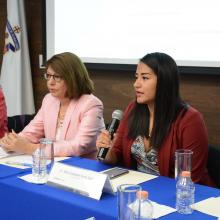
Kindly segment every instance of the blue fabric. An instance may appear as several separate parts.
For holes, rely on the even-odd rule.
[[[70,160],[72,159],[68,160],[62,162],[69,165],[76,166],[82,168],[91,170],[96,171],[103,171],[103,170],[111,168],[111,166],[104,164],[100,162],[97,162],[97,161],[84,158],[78,157],[78,159]]]
[[[55,220],[66,219],[82,220],[94,216],[98,220],[110,220],[117,219],[117,197],[113,195],[103,193],[102,197],[99,201],[53,187],[46,185],[41,185],[31,184],[19,179],[18,179],[16,175],[0,179],[0,190],[1,214],[0,219],[20,219],[24,220],[28,219],[37,220],[51,219]],[[142,184],[143,189],[148,190],[150,199],[157,202],[174,207],[175,205],[175,181],[172,179],[164,177],[160,177]],[[96,161],[82,158],[75,158],[64,161],[64,163],[89,169],[100,171],[109,168],[108,166]],[[175,219],[188,220],[195,220],[199,219],[208,220],[215,219],[217,218],[194,211],[192,215],[181,215],[175,212],[159,219],[164,220]],[[197,185],[196,186],[196,202],[211,196],[220,196],[220,190],[218,189]]]
[[[15,168],[8,166],[0,164],[0,178],[5,178],[11,176],[17,175],[17,174],[26,172],[26,171],[30,169],[23,169],[25,170],[21,169]]]
[[[176,183],[174,179],[169,178],[161,176],[157,178],[147,182],[140,184],[145,191],[146,189],[149,193],[149,199],[156,202],[175,208],[175,203],[176,197],[175,193],[176,187]],[[200,185],[199,184],[195,184],[196,189],[195,190],[195,202],[198,202],[205,199],[209,197],[215,197],[220,196],[220,190],[218,189]],[[197,211],[195,211],[190,215],[182,215],[176,212],[170,214],[159,219],[163,219],[163,220],[167,219],[193,220],[201,220],[215,219],[217,218],[204,214],[203,214]]]
[[[61,162],[66,164],[70,164],[74,162],[75,161],[80,160],[80,157],[73,157],[60,161]]]

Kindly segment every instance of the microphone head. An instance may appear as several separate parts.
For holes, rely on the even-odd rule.
[[[123,115],[123,111],[119,110],[114,110],[112,114],[112,118],[115,119],[119,120],[120,121],[122,119]]]

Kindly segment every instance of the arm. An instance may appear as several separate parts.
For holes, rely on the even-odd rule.
[[[130,111],[133,109],[135,102],[131,102],[126,109],[124,113],[124,115],[117,131],[117,137],[113,145],[112,150],[116,156],[117,160],[117,161],[121,166],[130,167],[131,167],[132,160],[131,153],[131,145],[133,141],[133,140],[128,137],[128,123]]]
[[[128,139],[127,134],[128,136],[128,128],[127,126],[129,114],[134,105],[134,102],[132,102],[126,109],[123,117],[120,124],[113,141],[114,142],[109,145],[108,144],[109,142],[104,143],[108,145],[105,145],[111,147],[106,156],[105,163],[116,164],[118,163],[119,164],[123,166],[130,167],[131,157],[130,146],[130,142],[132,142],[132,140]]]
[[[204,121],[201,114],[198,112],[194,110],[192,110],[192,112],[188,118],[187,116],[184,121],[184,125],[183,125],[181,130],[182,148],[191,150],[193,151],[192,162],[192,180],[195,182],[200,182],[200,181],[203,177],[206,170],[207,161],[208,153],[208,137],[207,132]]]
[[[2,145],[9,151],[13,151],[28,154],[32,154],[39,146],[39,139],[43,137],[44,137],[43,120],[43,119],[42,106],[34,118],[23,130],[23,131],[18,134],[16,134],[13,130],[12,133],[6,134],[2,140],[1,141]]]
[[[31,143],[35,143],[35,144],[39,142],[39,139],[44,137],[44,129],[43,112],[42,107],[41,107],[34,118],[30,122],[18,135],[26,139]]]
[[[7,113],[5,101],[4,96],[1,89],[0,90],[0,128],[1,128],[3,129],[5,125],[6,127],[7,121]]]
[[[11,133],[7,134],[0,140],[0,144],[3,146],[6,151],[11,151],[28,154],[32,154],[39,146],[39,144],[34,144],[30,142],[26,139],[22,137],[21,137],[13,131]]]
[[[102,162],[107,164],[111,164],[113,165],[117,163],[117,159],[116,155],[112,149],[112,147],[113,143],[116,138],[116,136],[115,135],[113,141],[111,141],[111,138],[109,132],[107,130],[103,130],[97,139],[96,144],[97,149],[99,150],[101,148],[108,148],[108,152],[107,152],[106,156]]]
[[[41,108],[35,117],[23,130],[23,131],[18,134],[16,134],[13,130],[11,133],[7,134],[1,139],[1,143],[7,151],[13,151],[21,153],[30,154],[32,154],[39,146],[38,142],[40,137],[43,137],[43,126],[42,115],[42,111]]]

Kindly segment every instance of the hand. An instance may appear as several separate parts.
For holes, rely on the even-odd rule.
[[[8,152],[9,150],[5,147],[8,143],[8,133],[5,133],[4,138],[3,136],[0,140],[0,148],[1,146],[4,150],[4,151]]]
[[[4,139],[6,135],[3,135],[5,136],[1,138],[0,141],[0,148],[4,149],[2,150],[6,152],[7,152],[9,151],[5,148],[4,147]]]
[[[13,131],[11,133],[5,134],[5,135],[0,141],[0,143],[6,151],[13,151],[23,153],[31,153],[30,150],[30,146],[29,148],[30,143],[29,141],[22,137],[21,137]]]
[[[108,131],[107,130],[103,130],[98,137],[96,142],[96,146],[99,150],[99,148],[104,148],[102,147],[106,148],[110,148],[112,145],[111,137]]]
[[[111,148],[113,146],[114,142],[116,139],[116,134],[114,134],[113,140],[111,140],[111,136],[107,130],[105,130],[101,132],[101,133],[98,137],[96,142],[96,146],[99,152],[100,147],[101,148]],[[101,159],[102,162],[110,164],[116,164],[118,161],[117,157],[114,152],[110,149],[107,153],[104,159]]]

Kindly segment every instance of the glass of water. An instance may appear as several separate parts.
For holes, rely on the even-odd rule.
[[[123,184],[117,187],[117,193],[118,201],[117,199],[118,207],[118,220],[139,220],[140,218],[140,201],[141,200],[137,199],[137,193],[142,189],[140,185],[130,184]]]
[[[42,139],[40,139],[40,146],[34,151],[32,155],[33,161],[32,173],[34,180],[35,183],[42,184],[47,182],[48,175],[54,163],[54,152],[53,141],[52,139],[44,138]]]
[[[184,149],[179,149],[175,151],[175,176],[176,180],[178,179],[182,172],[183,171],[187,171],[191,172],[192,165],[192,161],[193,151]]]

